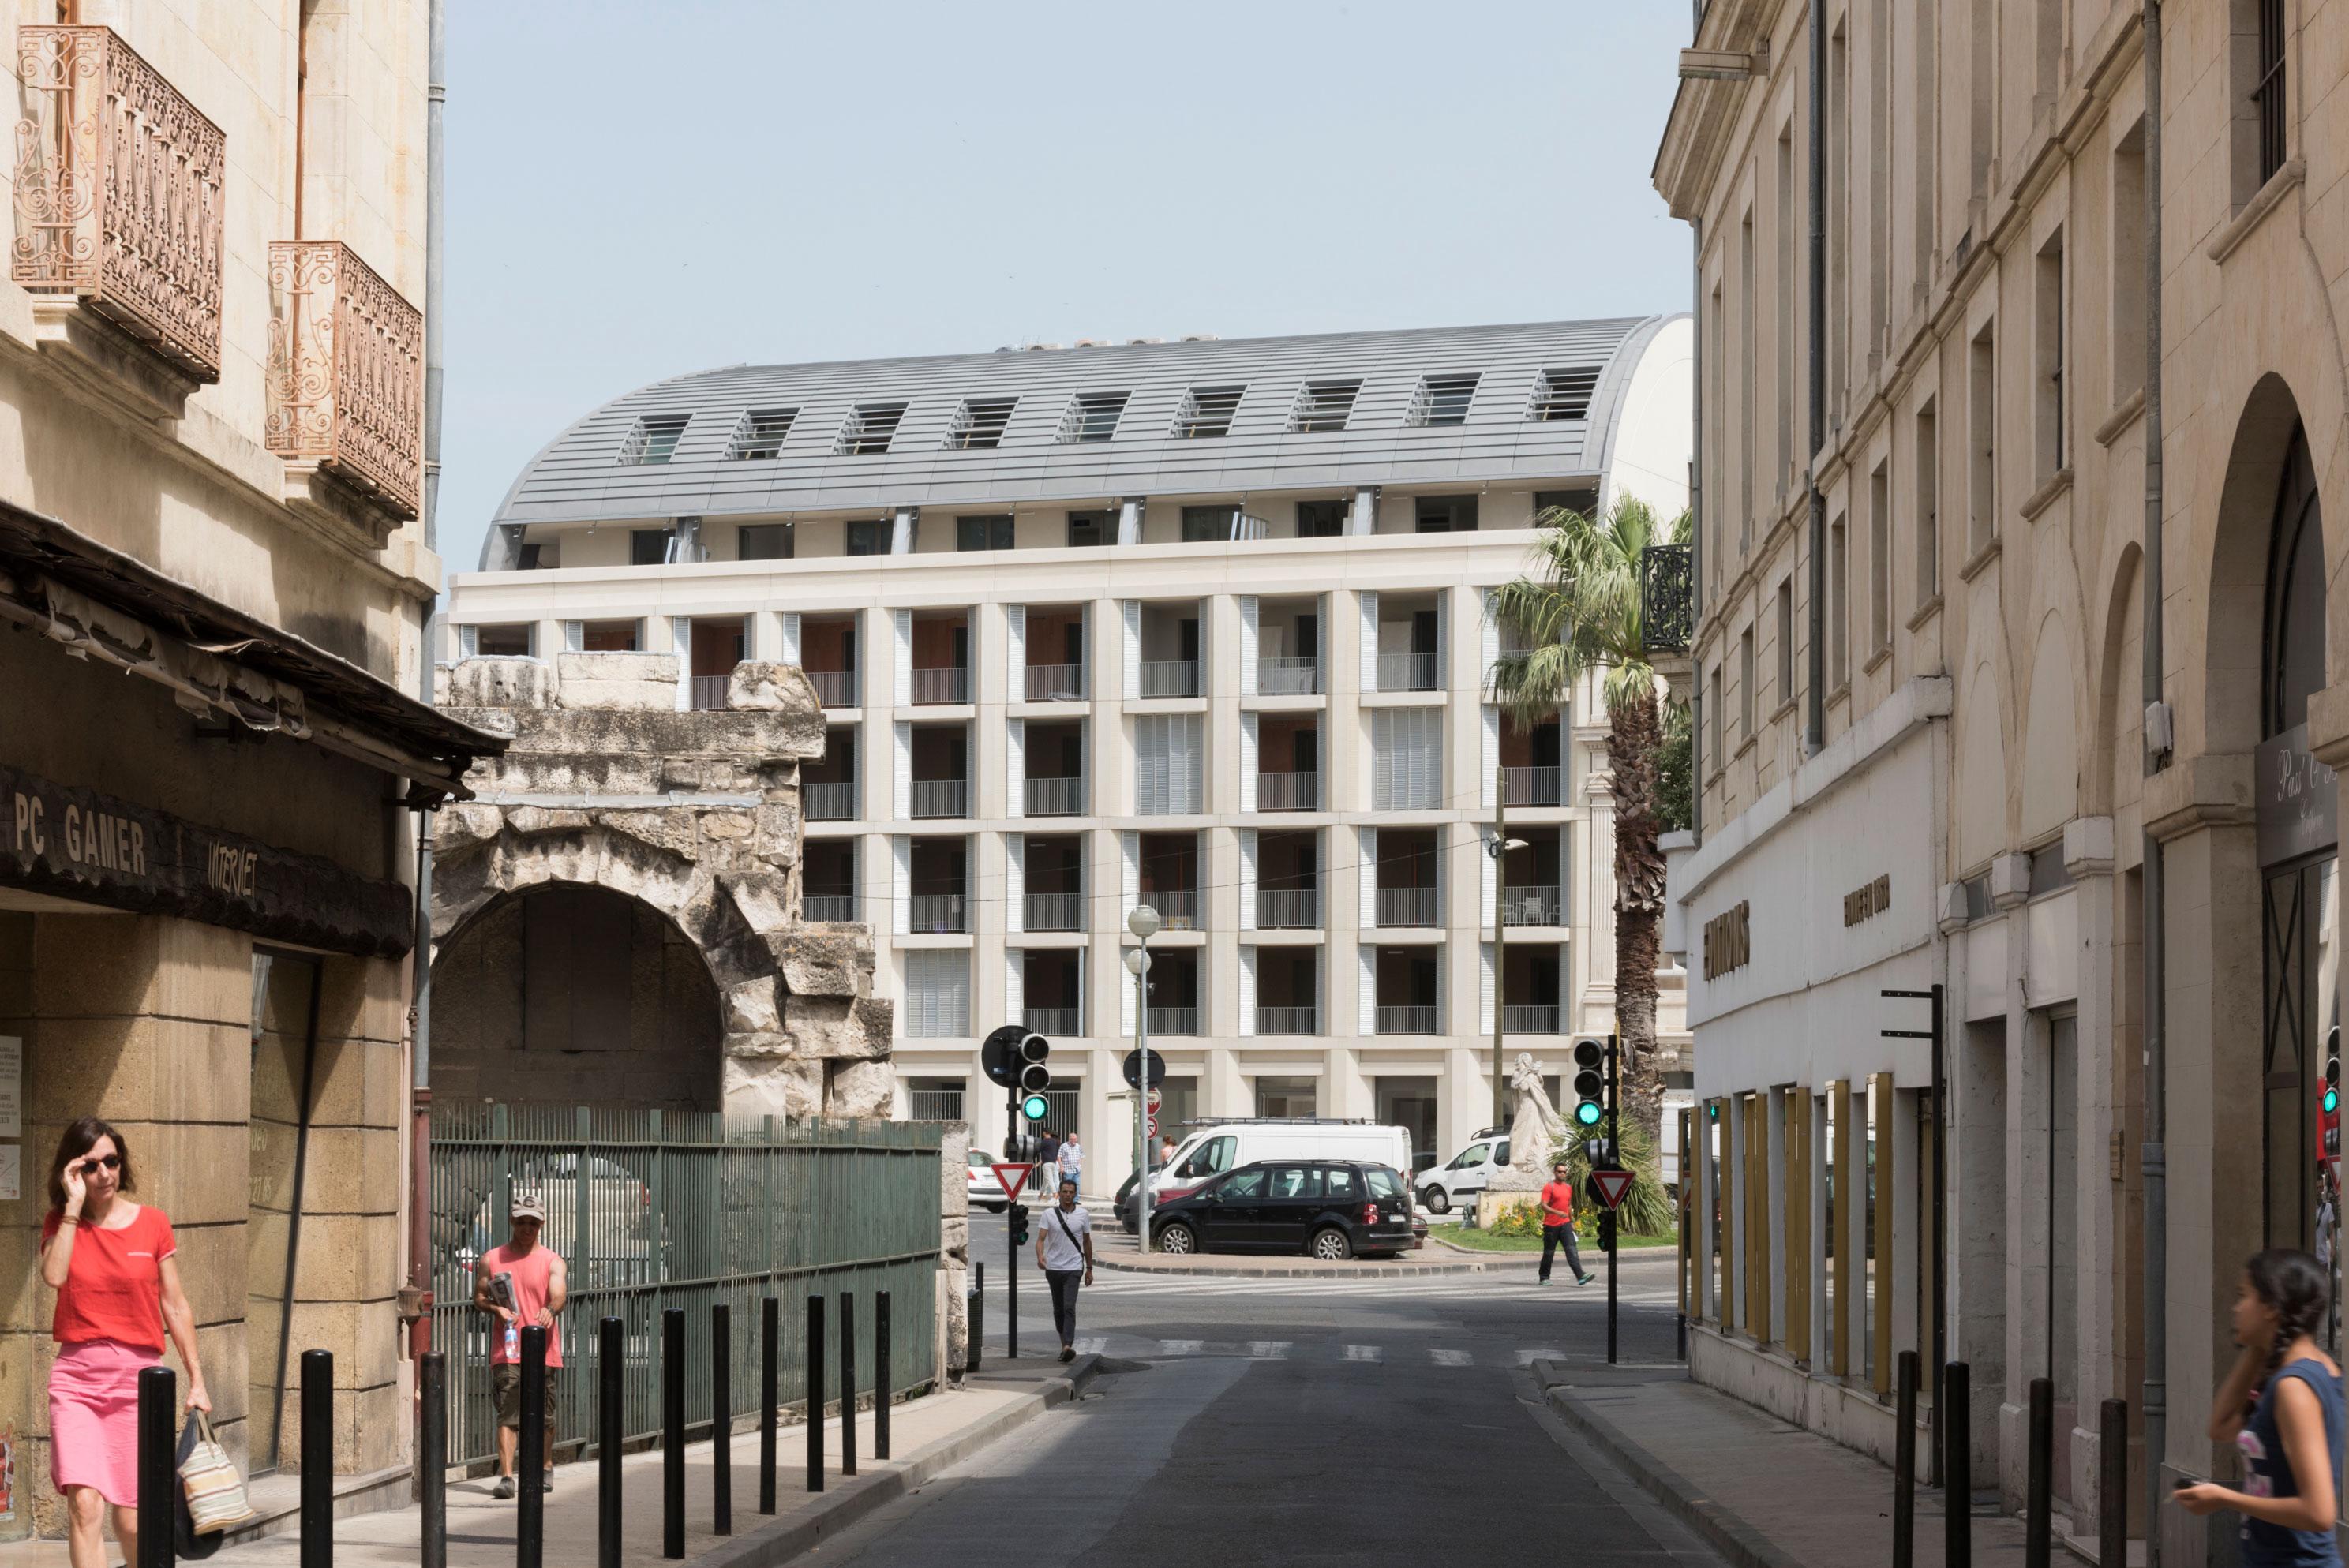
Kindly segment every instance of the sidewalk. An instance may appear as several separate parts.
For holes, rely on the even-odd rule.
[[[687,1559],[698,1568],[761,1568],[786,1562],[1043,1412],[1071,1398],[1098,1368],[1098,1357],[1081,1357],[1071,1367],[1036,1357],[1010,1364],[995,1358],[962,1389],[930,1394],[892,1408],[892,1461],[874,1460],[872,1413],[860,1410],[856,1418],[858,1476],[840,1474],[838,1419],[826,1421],[826,1489],[821,1495],[805,1491],[805,1426],[787,1425],[778,1434],[777,1515],[758,1514],[758,1433],[739,1430],[730,1440],[734,1533],[730,1539],[712,1534],[712,1471],[709,1442],[691,1443],[687,1449]],[[450,1481],[447,1492],[450,1568],[510,1568],[515,1560],[516,1502],[491,1499],[491,1477]],[[598,1466],[592,1460],[559,1466],[545,1507],[544,1562],[552,1568],[576,1568],[595,1562]],[[419,1559],[419,1509],[409,1504],[337,1521],[335,1562],[354,1568],[414,1564]],[[662,1456],[657,1449],[630,1454],[623,1461],[625,1562],[651,1567],[671,1561],[661,1558]],[[227,1568],[291,1568],[300,1561],[299,1535],[292,1532],[228,1547],[209,1561]],[[0,1568],[64,1568],[63,1542],[0,1548]]]
[[[1871,1459],[1692,1381],[1682,1367],[1609,1367],[1540,1360],[1533,1371],[1551,1407],[1737,1568],[1878,1568],[1891,1561],[1893,1472]],[[1972,1563],[1981,1566],[2023,1563],[2023,1523],[1998,1511],[1993,1494],[1978,1492],[1972,1510]],[[1945,1497],[1920,1484],[1916,1496],[1914,1562],[1936,1565],[1944,1560]]]

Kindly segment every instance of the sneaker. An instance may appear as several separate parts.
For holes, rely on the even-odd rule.
[[[1069,1363],[1073,1361],[1076,1354],[1071,1346],[1064,1346],[1061,1350],[1059,1358],[1061,1363]]]
[[[553,1487],[554,1473],[550,1470],[543,1473],[540,1485],[541,1493],[552,1494]]]
[[[1552,1282],[1550,1278],[1546,1276],[1537,1276],[1537,1284],[1544,1286],[1549,1285]]]
[[[1579,1275],[1577,1280],[1578,1285],[1587,1285],[1593,1281],[1596,1275],[1588,1272]]]
[[[491,1494],[493,1499],[502,1501],[513,1499],[516,1495],[517,1488],[513,1478],[510,1476],[501,1476],[497,1481]]]

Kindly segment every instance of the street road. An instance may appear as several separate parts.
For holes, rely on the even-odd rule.
[[[1553,1286],[1537,1286],[1530,1264],[1485,1274],[1350,1281],[1148,1277],[1102,1271],[1080,1302],[1080,1346],[1109,1359],[1084,1398],[1046,1415],[810,1555],[826,1568],[950,1562],[957,1568],[1054,1568],[1060,1564],[1426,1564],[1519,1551],[1589,1564],[1718,1564],[1717,1559],[1540,1406],[1525,1366],[1537,1357],[1604,1359],[1604,1258],[1585,1255],[1600,1278],[1577,1288],[1560,1263]],[[1674,1353],[1671,1254],[1626,1253],[1622,1279],[1624,1360],[1668,1361]],[[973,1256],[988,1263],[987,1357],[1003,1355],[1005,1237],[1000,1218],[973,1215]],[[1058,1351],[1031,1250],[1020,1272],[1022,1361]]]

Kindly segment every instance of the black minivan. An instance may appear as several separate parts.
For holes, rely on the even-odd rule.
[[[1341,1260],[1361,1253],[1395,1253],[1414,1246],[1413,1223],[1408,1191],[1397,1172],[1381,1164],[1340,1161],[1283,1160],[1249,1164],[1224,1173],[1195,1192],[1154,1205],[1152,1219],[1156,1249],[1171,1255],[1199,1252],[1299,1253],[1324,1260]]]

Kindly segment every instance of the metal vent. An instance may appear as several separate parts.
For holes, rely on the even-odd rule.
[[[726,455],[730,460],[770,460],[776,458],[795,420],[797,408],[749,409],[741,416],[731,437]]]
[[[623,446],[618,460],[624,466],[668,463],[689,421],[689,415],[640,417],[635,424]]]
[[[998,448],[1015,407],[1017,397],[966,399],[957,410],[949,428],[945,445],[952,449],[978,449]]]
[[[1063,442],[1103,442],[1112,439],[1131,393],[1124,391],[1078,394],[1072,400],[1064,418],[1059,438]]]
[[[1537,421],[1585,419],[1599,374],[1599,366],[1585,366],[1545,371],[1537,383],[1529,418]]]
[[[874,455],[885,454],[907,407],[904,402],[863,404],[854,407],[843,427],[835,450],[837,455]]]
[[[1309,383],[1301,387],[1290,418],[1291,433],[1343,431],[1362,383],[1359,378]]]
[[[1423,377],[1414,395],[1406,423],[1413,426],[1456,426],[1465,422],[1467,412],[1481,377],[1476,373]]]
[[[1190,388],[1174,423],[1174,435],[1179,438],[1214,438],[1227,435],[1245,389],[1242,386]]]

